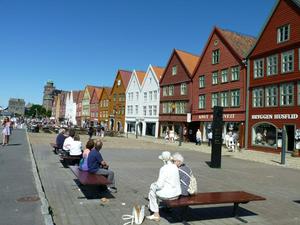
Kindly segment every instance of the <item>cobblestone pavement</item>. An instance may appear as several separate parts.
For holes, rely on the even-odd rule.
[[[69,169],[63,167],[59,161],[58,156],[53,154],[49,143],[54,141],[55,134],[30,134],[30,140],[44,190],[53,214],[55,225],[100,224],[116,225],[125,223],[120,219],[123,214],[130,214],[133,204],[147,204],[146,198],[151,183],[157,179],[159,169],[162,164],[157,158],[161,151],[168,150],[172,152],[178,151],[183,154],[187,163],[193,170],[198,182],[200,192],[229,191],[242,190],[265,197],[267,201],[251,202],[240,207],[239,214],[241,219],[246,221],[250,224],[300,224],[299,212],[300,206],[296,201],[300,201],[300,177],[299,170],[288,168],[297,165],[298,160],[287,158],[287,166],[279,166],[280,156],[266,153],[251,153],[247,151],[232,153],[223,152],[222,163],[222,169],[212,169],[207,164],[210,159],[209,149],[204,145],[199,147],[191,143],[185,143],[180,147],[173,143],[165,143],[161,140],[140,137],[136,140],[134,135],[127,138],[117,138],[105,137],[102,153],[104,157],[110,164],[110,168],[115,171],[118,190],[119,192],[110,196],[101,190],[78,186],[75,177]],[[162,213],[162,219],[158,223],[146,220],[142,223],[146,225],[155,224],[195,224],[216,225],[243,224],[243,221],[231,217],[232,205],[224,205],[198,206],[189,208],[188,220],[183,223],[178,220],[178,209],[168,213]],[[99,200],[103,197],[108,197],[110,202],[104,203]],[[81,136],[82,143],[86,143],[87,136]],[[239,159],[247,158],[248,153],[252,161]],[[263,164],[253,161],[261,161],[264,156]]]

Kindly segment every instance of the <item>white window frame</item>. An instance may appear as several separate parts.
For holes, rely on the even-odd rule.
[[[149,116],[152,116],[152,105],[148,105],[148,110]]]
[[[205,75],[201,75],[200,77],[199,75],[199,88],[204,88],[205,86]]]
[[[164,86],[163,89],[163,96],[168,96],[168,86]]]
[[[272,56],[267,57],[267,76],[270,76],[278,74],[278,55],[276,54],[274,55],[270,55]]]
[[[258,59],[254,60],[254,66],[253,64],[254,72],[254,78],[262,78],[264,75],[264,59],[262,58],[263,59]]]
[[[231,107],[239,107],[241,102],[240,99],[241,98],[240,91],[239,89],[235,90],[232,90],[230,96],[231,94],[230,98],[231,96]],[[234,94],[237,93],[237,95]]]
[[[212,53],[212,64],[218,64],[220,61],[220,49],[215,49],[217,50],[213,50]]]
[[[152,95],[152,91],[149,91],[149,101],[152,101],[153,97]]]
[[[157,114],[157,106],[155,105],[153,105],[153,115],[156,116]]]
[[[294,83],[283,83],[285,84],[280,84],[280,106],[293,106],[294,104]],[[292,101],[289,103],[285,103],[290,100]],[[290,91],[289,87],[290,89],[291,87],[291,92],[288,91]],[[290,99],[285,99],[287,98],[292,98]],[[288,92],[286,92],[287,90]]]
[[[227,83],[228,81],[228,69],[225,69],[221,70],[221,83]]]
[[[236,67],[231,67],[231,81],[238,81],[240,78],[240,67],[238,66],[234,66]]]
[[[204,95],[199,95],[198,98],[198,109],[205,109],[205,102],[206,96]]]
[[[278,105],[278,89],[277,85],[269,85],[271,86],[266,86],[265,89],[265,107],[274,107]]]
[[[172,66],[172,76],[177,75],[177,65],[173,65],[175,66]]]
[[[277,43],[282,43],[288,41],[290,38],[290,24],[286,24],[282,26],[277,28]],[[285,37],[285,33],[287,32],[287,37]]]
[[[252,107],[255,108],[260,108],[264,106],[264,89],[261,87],[257,88],[254,88],[252,91]]]
[[[212,74],[212,85],[217,85],[218,83],[218,71],[214,71]]]
[[[138,102],[139,98],[139,92],[136,92],[136,99]]]
[[[288,50],[290,51],[283,52],[281,55],[281,73],[289,73],[294,71],[294,50]],[[287,62],[286,60],[285,56],[288,56]],[[290,60],[289,56],[293,56],[292,57]],[[291,69],[289,68],[291,65]]]
[[[157,100],[157,93],[158,93],[156,89],[154,92],[153,90],[154,100]]]
[[[183,95],[187,95],[187,84],[185,83],[181,83],[180,88],[180,94]]]
[[[138,105],[135,105],[135,113],[137,116],[138,112]]]
[[[145,106],[143,106],[143,115],[146,116],[147,114],[147,107]],[[163,105],[164,107],[164,102]]]
[[[144,102],[147,102],[147,92],[144,92]]]
[[[227,107],[229,106],[228,99],[229,94],[228,93],[230,92],[226,91],[225,92],[221,92],[220,95],[220,103],[221,107]]]
[[[218,106],[219,104],[219,93],[212,93],[211,96],[211,108],[215,107],[213,106]]]
[[[174,85],[169,85],[169,93],[168,91],[169,96],[173,96],[174,94]]]

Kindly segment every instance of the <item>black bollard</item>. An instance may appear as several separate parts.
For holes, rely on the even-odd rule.
[[[281,158],[281,164],[284,165],[285,165],[286,149],[286,131],[284,128],[282,131],[282,143]]]

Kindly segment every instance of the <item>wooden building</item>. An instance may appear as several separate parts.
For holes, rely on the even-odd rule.
[[[211,33],[194,73],[193,78],[193,109],[192,113],[193,129],[194,135],[198,127],[202,134],[202,141],[208,141],[207,134],[212,130],[213,110],[214,105],[223,107],[223,119],[224,123],[223,130],[223,137],[233,135],[238,142],[240,147],[244,147],[245,123],[246,119],[245,115],[246,111],[246,77],[247,73],[246,68],[246,56],[250,49],[254,46],[256,39],[252,37],[215,27]]]
[[[103,128],[104,127],[105,131],[106,130],[108,129],[109,113],[108,115],[109,108],[109,104],[110,98],[111,88],[104,87],[99,99],[100,104],[99,105],[99,109],[98,120]]]
[[[81,127],[83,126],[82,117],[82,102],[84,91],[83,90],[79,91],[79,92],[76,103],[76,118],[77,126]]]
[[[101,93],[102,95],[103,88],[96,88],[98,87],[94,88],[93,95],[92,93],[90,104],[90,125],[92,126],[96,126],[101,123],[99,122],[98,124],[99,109],[100,99]]]
[[[120,132],[124,132],[125,118],[125,110],[126,96],[125,94],[127,86],[131,76],[132,71],[118,70],[111,92],[108,115],[109,115],[109,130],[119,131]]]
[[[300,0],[279,0],[276,4],[269,16],[263,28],[255,45],[248,55],[249,103],[247,129],[246,135],[247,139],[248,149],[276,152],[281,151],[282,145],[282,131],[285,130],[287,135],[287,150],[291,151],[295,149],[300,149],[300,66],[299,62],[300,58]]]

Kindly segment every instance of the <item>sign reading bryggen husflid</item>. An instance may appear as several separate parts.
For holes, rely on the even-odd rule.
[[[280,0],[275,6],[254,47],[250,52],[248,56],[249,102],[249,112],[246,137],[248,138],[247,143],[247,148],[266,151],[281,151],[282,143],[282,130],[285,129],[287,136],[287,150],[292,151],[295,149],[300,149],[300,138],[298,134],[300,131],[300,70],[299,62],[300,50],[300,9],[298,0]]]

